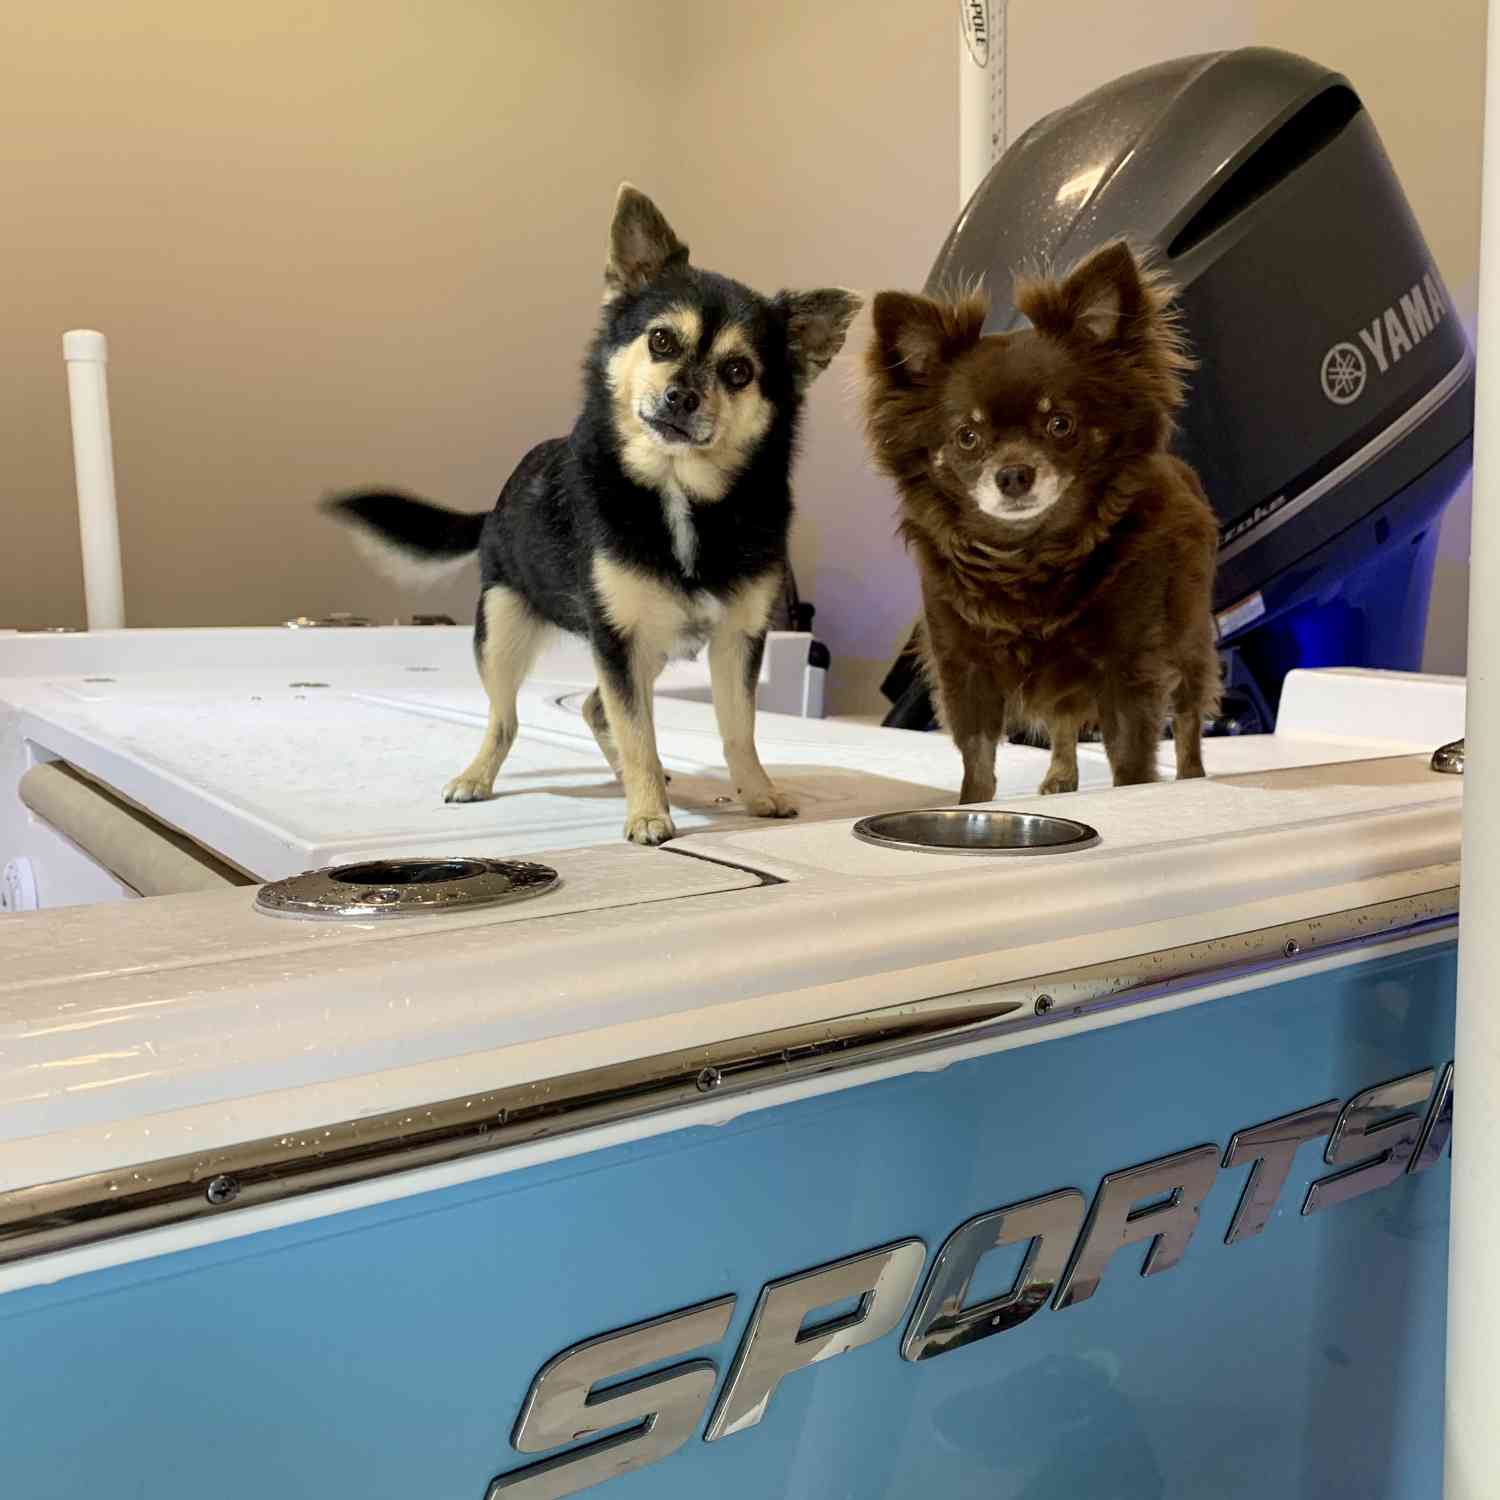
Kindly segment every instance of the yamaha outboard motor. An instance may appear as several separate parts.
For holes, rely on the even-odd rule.
[[[1008,301],[1013,270],[1029,264],[1064,266],[1120,235],[1154,257],[1180,289],[1187,330],[1198,361],[1176,446],[1199,471],[1222,524],[1215,604],[1226,669],[1226,732],[1271,729],[1285,672],[1300,665],[1419,669],[1440,513],[1470,466],[1474,377],[1466,337],[1368,114],[1347,79],[1305,59],[1267,48],[1185,58],[1128,75],[1032,126],[998,161],[948,236],[928,281],[929,291],[982,275],[994,299],[987,331],[1005,331],[1022,321]],[[931,710],[897,665],[886,689],[899,702],[885,722],[924,727]]]

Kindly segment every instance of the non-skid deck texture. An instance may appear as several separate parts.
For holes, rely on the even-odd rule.
[[[618,837],[626,815],[624,797],[580,715],[585,685],[536,679],[522,691],[520,734],[489,802],[446,806],[441,788],[474,754],[482,734],[486,708],[479,685],[451,674],[330,673],[315,686],[292,686],[284,674],[241,671],[212,689],[170,673],[138,674],[109,683],[55,680],[27,684],[20,731],[43,755],[64,758],[262,879],[356,856],[421,852],[516,853],[592,845]],[[762,714],[757,738],[770,774],[797,794],[803,819],[816,820],[953,801],[960,767],[952,745],[936,737]],[[753,823],[735,803],[710,703],[663,694],[657,700],[658,739],[680,832],[724,830]],[[1045,754],[1022,748],[1007,755],[1007,785],[1031,791],[1044,772]],[[1103,756],[1083,757],[1087,784],[1108,783]]]
[[[1183,782],[1168,789],[1146,786],[1095,789],[1046,799],[1009,798],[1007,806],[1079,820],[1107,831],[1099,845],[1082,851],[1008,861],[1011,868],[1041,873],[1085,859],[1091,867],[1114,852],[1136,855],[1158,848],[1203,847],[1206,880],[1214,862],[1239,841],[1273,832],[1285,836],[1301,831],[1316,839],[1318,828],[1338,823],[1340,840],[1350,842],[1349,825],[1378,814],[1409,813],[1432,822],[1454,815],[1461,802],[1462,778],[1434,774],[1423,756],[1405,756],[1296,767]],[[753,828],[688,842],[684,848],[773,870],[812,868],[850,876],[906,878],[948,874],[979,857],[948,851],[923,852],[884,848],[844,837],[842,830],[814,827],[787,829],[772,841]]]
[[[106,672],[58,674],[0,681],[0,733],[29,742],[32,756],[63,759],[261,880],[359,857],[429,854],[515,854],[612,842],[621,835],[625,800],[581,717],[589,664],[579,653],[550,655],[520,697],[521,732],[489,802],[446,806],[441,788],[468,762],[481,741],[487,706],[470,662],[444,631],[423,661],[418,642],[402,641],[403,654],[298,668],[240,663],[217,673],[200,662],[132,664]],[[955,802],[962,776],[958,753],[946,736],[882,729],[872,724],[761,713],[758,718],[758,746],[769,771],[801,803],[800,825]],[[657,690],[656,726],[676,824],[682,835],[764,828],[740,811],[726,770],[702,662],[671,666]],[[1325,763],[1415,750],[1418,744],[1324,736],[1279,735],[1207,742],[1204,755],[1211,774]],[[1045,751],[1006,745],[999,755],[998,798],[1033,794],[1046,769]],[[1081,791],[1105,788],[1111,779],[1101,745],[1085,744],[1079,754]],[[1163,774],[1172,775],[1172,746],[1162,745]]]

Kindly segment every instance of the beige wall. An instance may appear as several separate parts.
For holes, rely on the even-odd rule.
[[[956,33],[943,24],[950,6],[898,0],[767,0],[758,4],[685,7],[679,18],[680,87],[670,103],[666,175],[673,213],[698,258],[763,288],[831,283],[861,289],[921,285],[958,207]],[[854,323],[844,351],[811,391],[796,485],[799,512],[791,555],[801,592],[818,606],[815,627],[834,653],[830,706],[835,710],[881,706],[877,683],[903,642],[919,604],[915,579],[894,534],[895,500],[889,486],[869,472],[852,381],[869,333],[868,309]]]
[[[354,483],[400,484],[468,508],[487,506],[523,448],[572,420],[580,353],[594,314],[604,225],[615,184],[627,175],[658,196],[700,260],[760,285],[920,285],[957,206],[955,50],[945,0],[600,5],[267,1],[259,7],[191,7],[185,0],[77,1],[0,13],[0,282],[8,296],[0,343],[0,624],[81,624],[82,598],[59,337],[65,327],[97,326],[109,333],[128,610],[135,624],[244,623],[342,607],[390,618],[417,608],[470,609],[471,580],[427,596],[398,593],[369,572],[311,506],[321,492]],[[1010,0],[1010,133],[1102,81],[1165,56],[1257,41],[1299,49],[1345,70],[1365,96],[1461,308],[1473,310],[1483,18],[1482,0],[1447,0],[1436,20],[1393,0],[1089,0],[1060,7]],[[794,565],[835,654],[834,706],[866,706],[916,607],[915,580],[892,535],[893,496],[866,468],[848,380],[868,323],[860,319],[845,355],[814,389],[799,476]],[[1461,664],[1467,506],[1447,526],[1430,662]]]
[[[564,426],[575,400],[580,355],[595,313],[608,213],[617,183],[660,160],[662,66],[654,5],[406,3],[402,0],[269,0],[231,7],[175,0],[75,0],[0,10],[0,283],[6,303],[0,334],[0,625],[82,624],[82,592],[60,339],[66,328],[93,325],[109,335],[127,608],[133,625],[268,623],[308,610],[363,609],[385,618],[431,603],[471,611],[473,583],[427,598],[400,595],[372,575],[312,504],[326,489],[368,482],[404,484],[474,509],[488,504],[524,448]]]

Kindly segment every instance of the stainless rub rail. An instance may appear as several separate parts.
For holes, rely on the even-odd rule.
[[[1042,1026],[1212,983],[1290,968],[1309,960],[1451,928],[1457,921],[1458,887],[1445,886],[1432,891],[1193,944],[687,1049],[217,1149],[0,1193],[0,1263],[10,1263],[131,1234],[217,1215],[700,1103],[707,1095],[734,1095],[986,1038],[1007,1030]]]

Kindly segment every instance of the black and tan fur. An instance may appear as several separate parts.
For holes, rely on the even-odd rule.
[[[796,807],[763,770],[754,745],[755,696],[769,613],[783,579],[791,508],[790,471],[805,390],[839,351],[859,299],[836,289],[763,297],[738,282],[691,266],[688,251],[651,200],[626,184],[620,191],[611,228],[601,323],[585,362],[583,409],[570,435],[541,443],[522,459],[489,515],[462,515],[398,495],[366,492],[331,502],[335,512],[402,557],[432,563],[480,553],[482,590],[476,625],[476,656],[491,708],[488,727],[477,757],[445,788],[446,801],[486,799],[517,733],[516,695],[551,629],[584,635],[592,644],[599,684],[585,702],[585,718],[627,793],[626,838],[657,845],[674,834],[653,726],[653,683],[667,660],[708,648],[713,699],[727,763],[742,804],[756,816],[792,817]]]
[[[997,745],[1017,722],[1045,726],[1053,749],[1042,793],[1072,791],[1078,784],[1076,745],[1081,728],[1100,726],[1116,784],[1152,781],[1162,723],[1171,710],[1178,777],[1202,776],[1201,722],[1218,704],[1219,674],[1210,601],[1218,527],[1194,471],[1167,451],[1173,416],[1183,400],[1182,375],[1189,364],[1165,285],[1142,270],[1120,242],[1098,251],[1065,278],[1024,278],[1014,300],[1033,326],[1013,333],[983,336],[989,303],[979,294],[944,301],[885,292],[874,303],[875,336],[866,359],[868,429],[875,461],[898,482],[902,530],[919,565],[923,592],[926,665],[942,720],[963,755],[963,802],[993,798]]]

